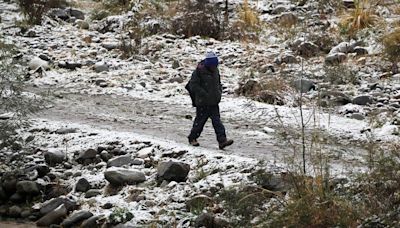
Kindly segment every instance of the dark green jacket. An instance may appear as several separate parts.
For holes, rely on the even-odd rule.
[[[196,106],[209,106],[218,105],[221,100],[222,91],[222,87],[220,79],[220,76],[218,68],[215,68],[213,71],[204,66],[203,61],[199,63],[199,64],[196,70],[192,74],[190,82],[190,88],[194,94],[194,102]]]

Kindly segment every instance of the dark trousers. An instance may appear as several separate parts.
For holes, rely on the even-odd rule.
[[[214,105],[216,106],[200,106],[196,107],[196,115],[190,135],[188,136],[189,140],[193,140],[199,138],[206,122],[207,122],[208,118],[211,118],[213,127],[214,128],[218,143],[219,142],[223,142],[227,139],[226,138],[225,128],[221,121],[220,116],[219,105]]]

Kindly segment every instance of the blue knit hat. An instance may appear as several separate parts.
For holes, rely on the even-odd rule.
[[[214,52],[210,51],[212,52],[207,52],[206,55],[204,62],[204,65],[208,67],[213,67],[218,66],[219,63],[217,55]]]

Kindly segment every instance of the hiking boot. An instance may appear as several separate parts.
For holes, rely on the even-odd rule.
[[[201,145],[196,141],[198,140],[194,139],[193,140],[189,140],[189,144],[196,147]]]
[[[225,142],[220,142],[219,145],[219,149],[221,149],[221,150],[228,146],[232,145],[234,141],[230,139],[228,140],[223,141]]]

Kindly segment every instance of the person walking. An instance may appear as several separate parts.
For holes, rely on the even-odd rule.
[[[196,108],[196,116],[189,136],[188,137],[189,143],[193,146],[198,146],[200,145],[197,140],[200,136],[203,130],[205,124],[210,117],[213,125],[220,150],[233,144],[233,140],[227,139],[225,129],[220,117],[219,102],[220,104],[222,93],[222,88],[218,66],[219,63],[217,55],[213,52],[207,52],[204,60],[202,60],[194,71],[190,80],[186,87],[188,90],[191,96],[193,104]]]

